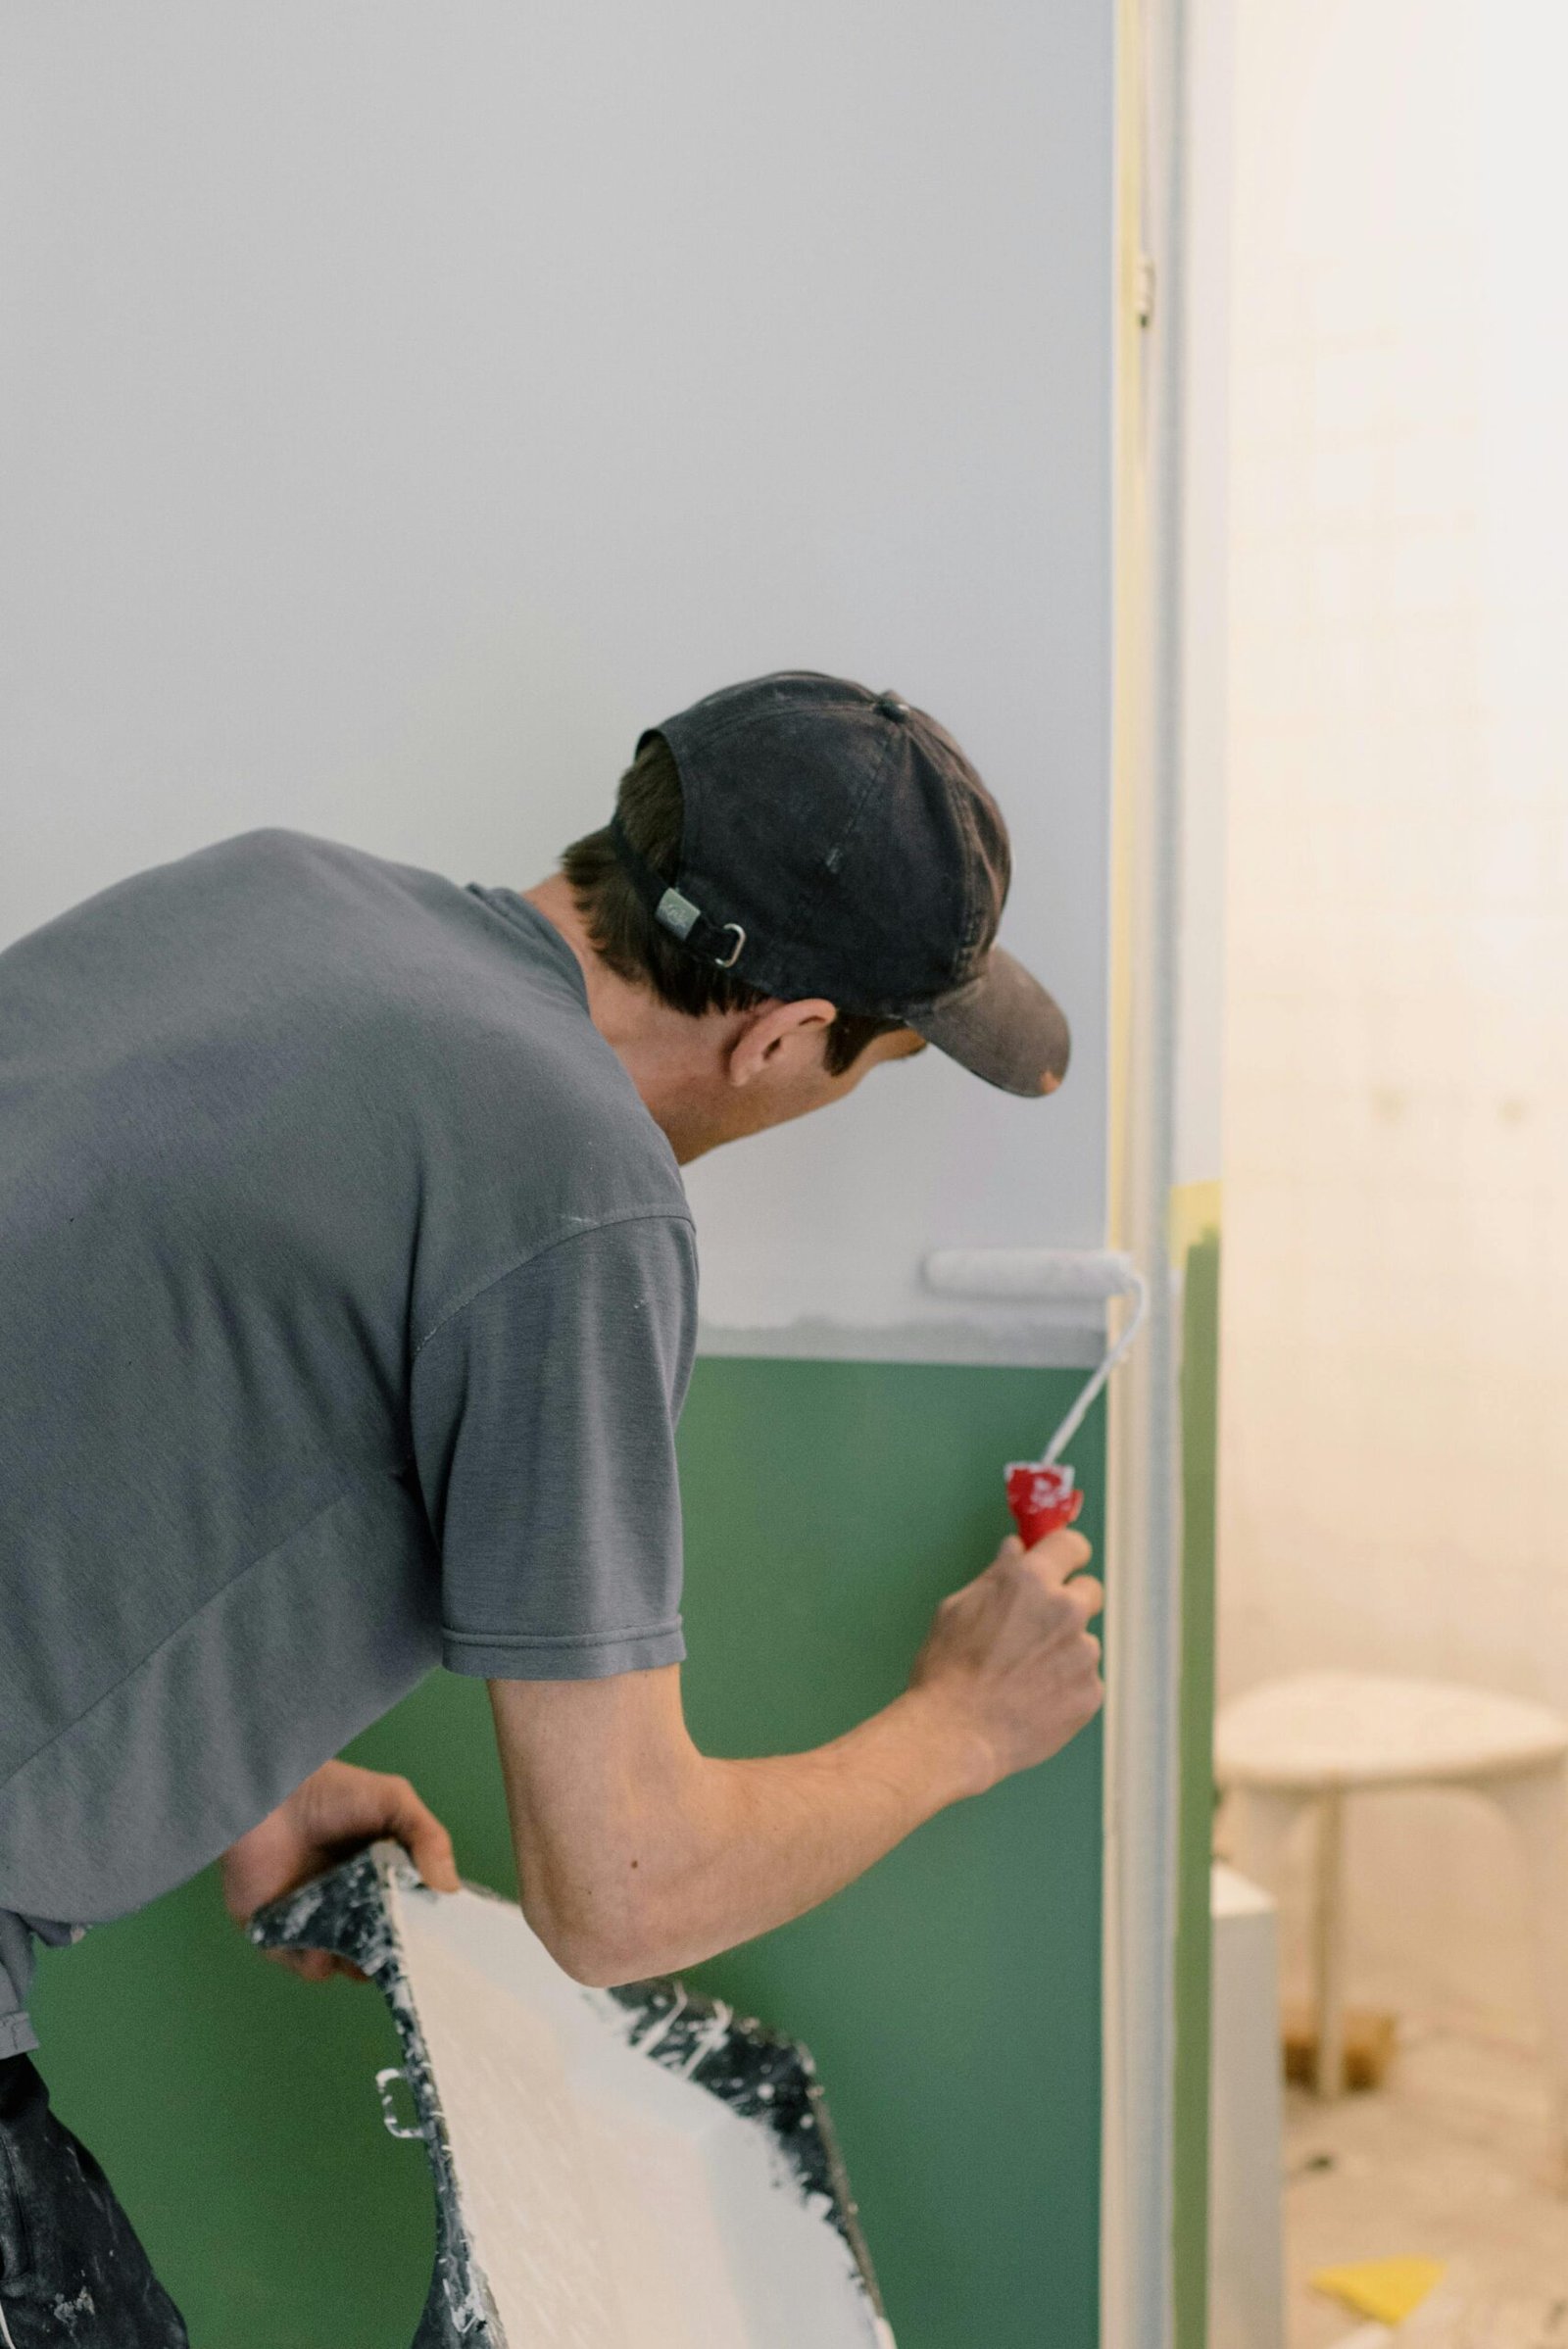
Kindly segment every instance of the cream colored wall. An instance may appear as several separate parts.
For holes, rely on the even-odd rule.
[[[1289,1669],[1335,1664],[1460,1678],[1568,1706],[1568,695],[1565,681],[1568,367],[1551,166],[1563,38],[1541,0],[1242,0],[1238,13],[1231,414],[1228,997],[1221,1695]],[[1518,1893],[1501,1835],[1479,1809],[1403,1797],[1355,1817],[1351,1857],[1357,1987],[1405,2008],[1478,2006],[1522,2022],[1532,2012]]]

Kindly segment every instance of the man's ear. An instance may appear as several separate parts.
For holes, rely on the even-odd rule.
[[[727,1071],[730,1085],[741,1088],[769,1075],[791,1074],[821,1063],[822,1038],[837,1016],[837,1006],[822,998],[787,1002],[770,1001],[757,1007],[730,1052]]]

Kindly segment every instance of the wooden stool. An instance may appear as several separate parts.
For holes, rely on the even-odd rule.
[[[1560,2145],[1568,2149],[1568,1722],[1545,1707],[1468,1687],[1350,1672],[1305,1674],[1264,1684],[1222,1709],[1216,1723],[1216,1773],[1233,1805],[1235,1865],[1247,1876],[1274,1887],[1284,1839],[1302,1811],[1315,1806],[1319,1819],[1312,1956],[1318,2022],[1316,2091],[1326,2097],[1339,2094],[1343,2077],[1346,1939],[1343,1872],[1343,1804],[1349,1793],[1397,1788],[1453,1788],[1485,1796],[1497,1806],[1513,1828],[1526,1869],[1540,1974],[1545,2063],[1553,2093],[1553,2121]]]

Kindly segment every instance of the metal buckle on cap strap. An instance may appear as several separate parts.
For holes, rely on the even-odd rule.
[[[608,829],[618,861],[655,920],[695,955],[722,969],[733,969],[747,944],[747,930],[735,920],[715,925],[691,899],[657,872],[628,839],[617,809]],[[716,952],[719,941],[730,937],[734,942],[727,953]]]
[[[694,903],[673,887],[664,888],[654,910],[656,921],[686,945],[722,969],[733,967],[746,944],[747,934],[743,926],[733,921],[716,926],[710,923]],[[727,954],[708,952],[709,937],[729,935],[734,934],[735,944]]]

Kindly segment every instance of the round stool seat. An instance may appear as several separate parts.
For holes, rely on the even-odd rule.
[[[1568,1754],[1568,1720],[1544,1706],[1465,1686],[1353,1672],[1326,1672],[1293,1676],[1257,1687],[1222,1709],[1216,1721],[1215,1768],[1221,1785],[1313,1793],[1359,1787],[1429,1785],[1507,1776],[1544,1766]]]

